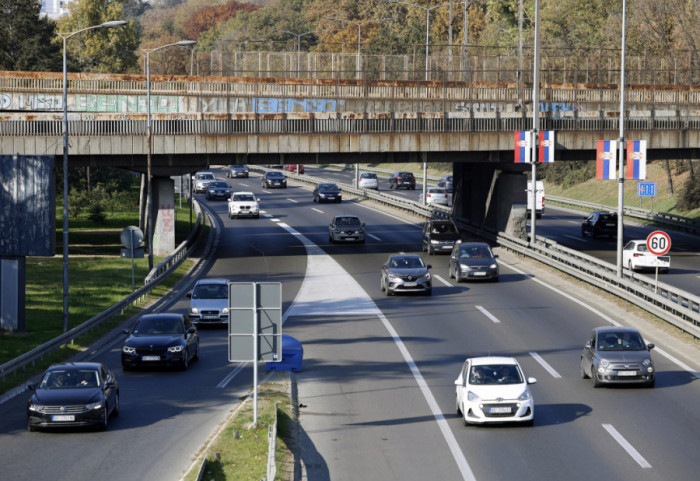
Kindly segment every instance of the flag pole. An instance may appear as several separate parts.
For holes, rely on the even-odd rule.
[[[617,276],[623,278],[623,261],[622,256],[624,229],[624,189],[625,165],[624,124],[625,100],[625,45],[626,25],[625,21],[626,13],[626,0],[623,0],[622,21],[622,33],[620,69],[621,73],[620,80],[620,101],[619,124],[619,154],[618,195],[618,204],[617,251]]]

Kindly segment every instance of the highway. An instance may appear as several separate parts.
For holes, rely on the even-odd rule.
[[[454,283],[447,275],[447,256],[426,256],[434,278],[433,296],[386,296],[379,290],[379,267],[390,254],[401,250],[420,254],[420,220],[380,210],[369,203],[347,199],[341,204],[313,204],[310,189],[291,182],[289,189],[261,190],[259,175],[228,181],[238,190],[252,190],[261,198],[261,219],[227,219],[225,202],[205,202],[222,221],[212,269],[205,275],[240,281],[282,282],[286,332],[301,341],[305,349],[303,371],[297,375],[302,427],[302,458],[308,480],[546,479],[691,480],[700,469],[700,417],[698,413],[700,350],[670,335],[638,311],[608,300],[502,251],[500,283]],[[248,390],[252,381],[251,366],[227,363],[225,329],[202,329],[201,359],[192,364],[189,371],[121,372],[118,341],[95,357],[115,370],[121,386],[121,412],[106,432],[26,432],[25,393],[0,406],[0,450],[3,454],[3,480],[64,480],[177,479],[216,426]],[[534,427],[504,426],[465,427],[456,413],[454,380],[465,357],[490,354],[516,356],[527,374],[539,380],[531,387],[536,404]],[[647,341],[658,344],[652,352],[658,372],[656,388],[593,388],[590,381],[579,378],[579,355],[591,328],[613,323],[640,327]],[[327,225],[333,214],[357,214],[367,224],[368,238],[365,245],[328,245]],[[185,292],[168,310],[184,312],[187,307]]]

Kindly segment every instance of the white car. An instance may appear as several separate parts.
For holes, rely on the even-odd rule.
[[[670,256],[666,255],[658,256],[649,252],[646,244],[646,240],[631,240],[623,247],[623,266],[633,271],[645,269],[654,269],[658,267],[660,271],[668,273],[670,269]]]
[[[458,414],[463,416],[465,425],[474,424],[513,422],[520,422],[531,425],[534,420],[534,401],[528,385],[538,382],[535,378],[525,378],[521,368],[516,359],[511,357],[494,357],[471,357],[465,361],[458,377],[455,381],[456,389],[456,406]]]
[[[190,299],[189,316],[193,324],[208,324],[212,325],[223,324],[228,324],[229,320],[228,295],[228,280],[223,278],[205,278],[197,281],[192,292],[186,295]]]
[[[194,193],[202,193],[206,192],[209,182],[216,180],[215,175],[211,172],[198,172],[194,177]]]
[[[378,178],[375,172],[361,172],[358,174],[358,178],[357,187],[360,189],[371,189],[378,190]]]
[[[448,206],[452,204],[452,194],[446,191],[446,189],[438,187],[427,187],[426,191],[425,200],[425,204],[436,204],[441,205]],[[423,193],[419,197],[419,202],[423,204]]]
[[[259,204],[257,199],[252,192],[233,192],[228,202],[228,215],[231,219],[244,216],[256,218],[259,218]]]

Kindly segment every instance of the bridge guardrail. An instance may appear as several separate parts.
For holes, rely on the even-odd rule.
[[[186,240],[182,242],[170,256],[153,268],[146,278],[145,284],[121,301],[72,329],[0,366],[0,379],[5,380],[7,376],[15,373],[19,370],[40,360],[52,352],[95,329],[105,322],[122,313],[131,306],[143,302],[151,291],[159,284],[197,247],[203,223],[201,209],[195,200],[194,207],[197,213],[196,223]]]
[[[285,175],[298,181],[314,184],[322,182],[335,182],[343,191],[366,198],[428,218],[435,217],[451,217],[461,229],[492,241],[518,254],[532,258],[623,299],[653,314],[696,338],[700,338],[700,296],[695,295],[661,282],[657,284],[646,277],[625,270],[622,278],[617,276],[617,266],[560,245],[552,240],[537,235],[535,243],[529,246],[527,241],[472,224],[469,220],[452,216],[452,209],[439,206],[423,206],[415,202],[371,190],[358,189],[331,179],[323,179],[285,172]],[[251,168],[263,172],[270,169],[257,166]]]

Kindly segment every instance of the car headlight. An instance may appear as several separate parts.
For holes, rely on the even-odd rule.
[[[174,352],[172,353],[182,352],[184,348],[184,346],[182,345],[178,345],[174,346],[168,347],[168,352]]]
[[[652,364],[650,359],[644,359],[642,363],[645,367],[651,366],[651,364]]]
[[[494,263],[490,265],[489,268],[492,269],[496,269],[498,267],[497,263]]]
[[[605,359],[601,359],[600,361],[600,365],[603,367],[607,367],[609,365],[609,361]]]
[[[30,411],[41,412],[44,410],[44,406],[39,404],[31,403],[30,403],[28,407],[28,408]]]
[[[391,281],[398,279],[399,277],[393,274],[389,273],[388,275],[387,273],[387,279]]]
[[[476,402],[477,401],[480,399],[478,395],[471,391],[468,391],[467,396],[468,401],[472,402]]]
[[[431,279],[431,275],[430,273],[426,273],[422,278],[428,281],[432,280]]]
[[[133,347],[128,346],[124,346],[123,345],[122,350],[125,354],[134,354],[136,353],[136,349]]]
[[[97,402],[85,405],[85,408],[89,410],[98,410],[102,408],[104,406],[103,405],[102,401],[98,401],[100,402]]]
[[[190,307],[190,313],[193,314],[199,314],[199,311],[197,307]]]
[[[431,239],[431,244],[439,244],[440,242],[439,240]]]
[[[519,401],[523,401],[530,400],[531,398],[531,394],[529,390],[530,389],[526,390],[517,398]]]
[[[228,307],[224,307],[223,309],[222,307],[221,314],[228,314],[229,310],[229,308]]]

